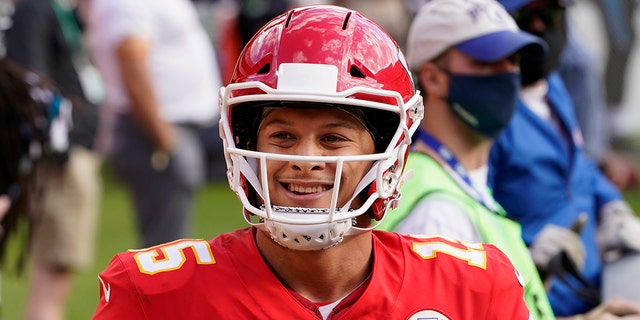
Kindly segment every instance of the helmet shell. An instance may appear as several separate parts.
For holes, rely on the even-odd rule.
[[[260,29],[245,47],[239,58],[230,83],[259,81],[276,90],[278,82],[278,67],[283,63],[300,63],[333,65],[338,68],[337,92],[360,86],[393,91],[400,93],[406,103],[414,94],[414,86],[404,58],[397,44],[386,31],[369,19],[354,11],[334,6],[312,6],[292,10],[277,17]],[[363,97],[375,101],[378,97]],[[385,102],[394,105],[394,100]]]
[[[342,224],[366,209],[378,221],[399,196],[399,187],[411,137],[423,116],[422,98],[416,91],[405,59],[398,45],[387,32],[374,22],[355,11],[336,6],[319,5],[293,9],[275,18],[258,31],[245,47],[240,55],[229,85],[220,89],[221,133],[225,146],[229,183],[244,204],[246,218],[248,212],[258,215],[272,230],[286,230],[303,236],[297,237],[287,233],[287,238],[337,239],[332,241],[318,240],[314,248],[325,248],[339,243],[351,223]],[[363,208],[338,214],[328,213],[329,220],[320,224],[320,229],[307,228],[310,224],[308,216],[300,216],[306,222],[296,226],[294,219],[283,218],[278,225],[271,224],[274,215],[270,210],[251,205],[250,187],[263,199],[268,192],[261,185],[255,172],[255,162],[247,161],[248,153],[256,138],[263,107],[272,104],[284,105],[294,101],[289,106],[314,106],[356,107],[364,113],[365,124],[374,137],[378,154],[385,154],[377,157],[370,173],[364,177],[356,193],[362,192],[368,198]],[[322,236],[307,236],[315,233]],[[339,215],[342,220],[334,220]]]

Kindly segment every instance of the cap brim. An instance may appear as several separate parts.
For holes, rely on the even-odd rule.
[[[521,7],[535,0],[498,0],[503,6],[507,12],[512,12],[517,10]]]
[[[498,0],[503,6],[507,12],[513,12],[528,4],[529,3],[535,1],[533,0]],[[564,5],[571,5],[575,2],[572,0],[559,0],[560,3]]]
[[[474,38],[455,45],[455,48],[477,60],[481,61],[490,62],[496,61],[507,57],[517,52],[521,52],[524,54],[541,57],[546,54],[547,46],[543,40],[531,34],[521,31],[501,31]]]

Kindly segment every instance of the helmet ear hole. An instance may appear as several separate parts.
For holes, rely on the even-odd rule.
[[[268,74],[270,71],[271,67],[271,63],[267,63],[256,73],[259,74]]]
[[[365,78],[365,76],[362,71],[355,66],[351,66],[350,70],[350,74],[352,77],[361,78]]]

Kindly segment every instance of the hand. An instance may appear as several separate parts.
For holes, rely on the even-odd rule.
[[[4,194],[0,195],[0,222],[1,222],[5,215],[8,213],[11,203],[9,196],[8,196]],[[0,226],[0,236],[2,236],[4,230],[3,229],[1,225]]]
[[[575,232],[569,229],[557,226],[552,224],[547,224],[536,237],[529,249],[534,262],[538,269],[544,273],[547,269],[552,259],[565,251],[568,258],[571,260],[578,270],[582,270],[585,262],[585,250],[579,235]]]
[[[617,319],[634,320],[640,320],[640,306],[625,300],[615,299],[601,304],[587,313],[586,314],[578,315],[572,317],[560,318],[556,318],[559,320],[613,320]]]
[[[0,195],[0,221],[2,221],[2,219],[6,213],[8,213],[10,206],[11,202],[9,196],[4,194],[2,195]]]
[[[621,200],[611,202],[605,205],[600,212],[601,222],[598,227],[597,234],[599,245],[605,252],[617,249],[626,250],[630,250],[640,252],[640,219],[633,212],[626,202]]]
[[[621,190],[631,189],[638,186],[639,182],[640,170],[635,163],[635,159],[631,156],[625,153],[617,151],[612,151],[602,157],[599,162],[599,167],[601,170],[613,184]]]

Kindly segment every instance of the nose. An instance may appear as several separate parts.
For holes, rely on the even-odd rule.
[[[324,148],[316,143],[308,142],[300,142],[297,147],[294,154],[302,156],[320,156],[324,155]],[[317,161],[295,160],[290,162],[291,167],[295,169],[295,170],[306,171],[321,170],[325,168],[326,164],[325,162]]]
[[[511,56],[507,57],[495,62],[492,66],[495,73],[515,72],[519,72],[519,67],[518,58],[514,55],[515,56]]]

